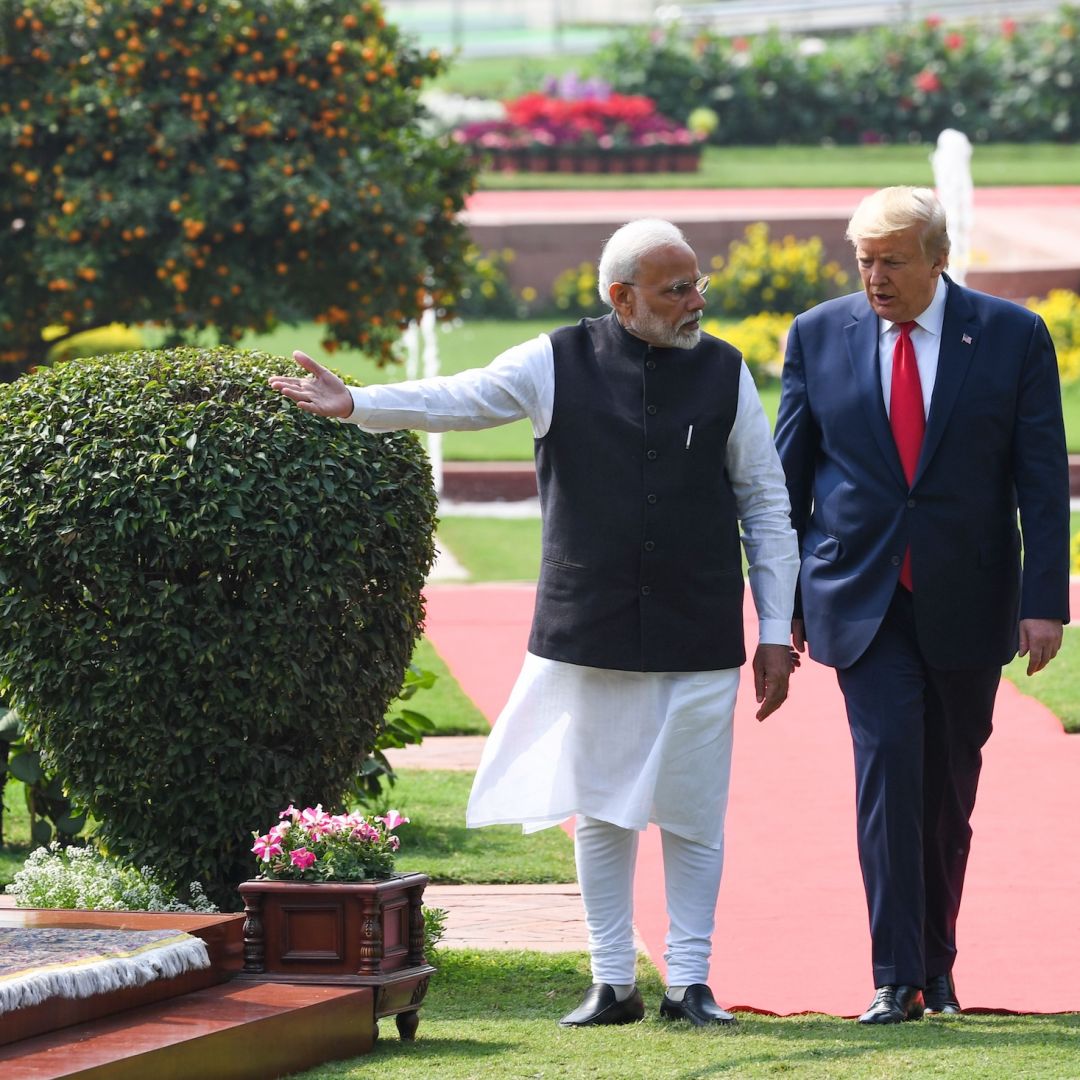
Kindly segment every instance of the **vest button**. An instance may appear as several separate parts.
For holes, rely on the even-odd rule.
[[[645,365],[648,370],[655,370],[656,366],[656,362],[651,359],[647,360]]]
[[[657,451],[653,450],[649,450],[646,455],[647,459],[651,461],[656,460],[658,456]]]
[[[640,590],[642,595],[647,596],[651,594],[651,587],[647,585],[643,585]]]
[[[646,498],[649,504],[656,504],[658,500],[657,496],[654,494],[648,494]]]
[[[892,556],[890,561],[893,566],[899,566],[902,560],[899,555]]]
[[[907,504],[907,508],[915,508],[917,504],[915,499],[908,499]]]
[[[655,415],[657,412],[657,407],[654,405],[649,405],[646,409],[647,415]]]
[[[655,548],[655,542],[649,540],[644,542],[643,546],[645,551],[652,552]]]

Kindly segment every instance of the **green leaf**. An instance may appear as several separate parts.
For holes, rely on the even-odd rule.
[[[39,818],[35,820],[31,829],[31,837],[34,844],[38,846],[45,846],[49,844],[52,839],[53,833],[52,827],[48,821],[42,818]]]
[[[40,762],[40,754],[36,749],[14,754],[9,760],[9,769],[12,775],[17,779],[28,785],[35,785],[42,779],[44,775]]]

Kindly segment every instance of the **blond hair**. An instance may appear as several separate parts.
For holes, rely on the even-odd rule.
[[[856,247],[860,240],[880,238],[917,226],[923,255],[931,259],[949,254],[950,245],[944,208],[931,188],[893,185],[864,197],[855,210],[848,224],[846,237]]]

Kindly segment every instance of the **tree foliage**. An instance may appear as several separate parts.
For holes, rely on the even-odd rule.
[[[419,132],[419,87],[444,66],[437,52],[421,53],[384,19],[378,0],[46,0],[0,0],[0,377],[10,378],[44,357],[43,329],[55,326],[72,333],[113,322],[165,322],[180,334],[213,326],[224,339],[312,318],[323,324],[327,347],[348,343],[386,358],[402,324],[419,313],[430,293],[438,304],[455,293],[466,237],[456,218],[473,178],[462,148]]]
[[[236,905],[230,886],[255,872],[250,835],[286,805],[338,807],[376,742],[387,706],[399,689],[422,621],[421,587],[433,557],[434,495],[423,449],[412,434],[373,435],[304,413],[265,386],[282,361],[227,349],[180,349],[75,360],[36,372],[0,388],[0,688],[18,710],[47,767],[60,767],[74,799],[100,822],[98,835],[111,853],[159,869],[175,884],[199,879],[221,906]]]

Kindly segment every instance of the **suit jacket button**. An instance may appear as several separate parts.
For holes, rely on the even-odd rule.
[[[648,370],[655,370],[656,366],[656,362],[651,359],[646,361],[646,365],[645,365]]]
[[[902,560],[900,556],[894,555],[890,560],[893,566],[898,566],[901,564]]]
[[[651,587],[647,585],[643,585],[640,590],[642,595],[647,596],[651,594]]]
[[[907,508],[916,508],[916,499],[907,499]]]
[[[656,494],[648,494],[646,498],[649,504],[656,504],[658,500]]]
[[[648,552],[652,552],[655,548],[655,542],[648,540],[643,543],[644,550]]]
[[[649,461],[656,460],[658,456],[657,451],[653,450],[649,450],[646,455]]]
[[[646,409],[647,415],[655,415],[657,412],[657,407],[654,405],[649,405]]]

